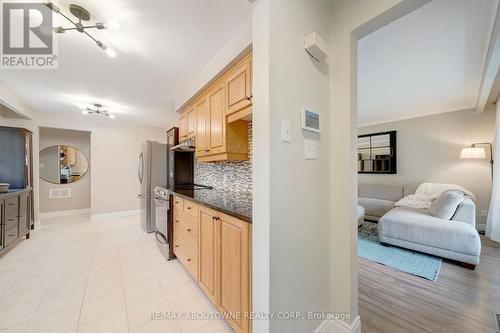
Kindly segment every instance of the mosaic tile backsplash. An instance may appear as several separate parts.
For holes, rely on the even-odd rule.
[[[252,192],[252,164],[251,160],[252,156],[252,123],[249,121],[249,153],[250,159],[247,161],[226,161],[207,163],[195,163],[194,168],[194,177],[195,183],[200,184],[213,186],[215,189],[222,190],[242,192]]]

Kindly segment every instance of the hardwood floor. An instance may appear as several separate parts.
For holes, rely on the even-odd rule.
[[[500,245],[482,237],[482,248],[481,261],[474,272],[455,263],[444,260],[438,279],[434,282],[361,258],[358,263],[359,297],[359,313],[361,317],[363,333],[391,333],[395,332],[414,333],[428,332],[437,333],[486,333],[495,332],[493,317],[493,312],[500,312]]]

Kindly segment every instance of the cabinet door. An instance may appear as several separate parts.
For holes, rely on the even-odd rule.
[[[200,210],[199,257],[199,285],[215,305],[219,302],[219,287],[220,279],[218,267],[220,267],[219,260],[219,222],[214,217],[211,210],[202,208]]]
[[[28,194],[20,196],[19,213],[19,233],[22,234],[26,233],[29,229],[30,228],[29,209],[30,209],[29,202],[29,195]]]
[[[211,154],[220,153],[225,151],[225,116],[224,99],[225,91],[223,83],[219,83],[210,91],[208,97],[209,101],[210,123],[210,128],[209,133],[210,141],[209,148]]]
[[[227,116],[242,109],[252,104],[251,85],[251,57],[247,57],[231,71],[226,79],[227,99]]]
[[[222,311],[228,322],[236,332],[249,332],[249,321],[245,316],[250,310],[250,235],[249,224],[234,218],[221,214],[220,219],[221,237],[220,241],[221,245],[221,297],[220,304]]]
[[[188,115],[184,114],[179,118],[179,138],[181,139],[185,139],[187,136],[187,125],[188,127],[187,120],[187,116]]]
[[[0,249],[3,249],[4,245],[3,238],[4,240],[4,227],[5,223],[4,218],[4,201],[2,200],[0,200]]]
[[[203,98],[196,104],[195,109],[197,121],[196,134],[196,151],[198,156],[205,155],[210,152],[209,148],[210,132],[209,134],[210,120],[209,115],[208,100],[207,98]]]
[[[187,112],[187,136],[190,137],[194,136],[195,135],[197,119],[196,118],[196,112],[194,106],[192,109]]]

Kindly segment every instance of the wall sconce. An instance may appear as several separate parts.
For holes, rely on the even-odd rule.
[[[490,161],[489,161],[491,169],[491,176],[493,180],[493,164],[494,164],[492,152],[492,144],[490,143],[473,143],[470,147],[462,148],[460,156],[460,159],[487,159],[485,147],[479,147],[481,146],[485,146],[489,147],[490,155]]]

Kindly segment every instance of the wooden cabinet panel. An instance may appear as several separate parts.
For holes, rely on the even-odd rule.
[[[184,114],[180,116],[179,121],[179,139],[181,140],[187,138],[188,131],[187,114]]]
[[[6,247],[16,240],[19,236],[18,226],[17,225],[15,226],[5,230],[5,242],[4,246]]]
[[[210,152],[210,148],[209,144],[210,140],[210,117],[208,105],[208,100],[205,95],[201,100],[197,102],[195,108],[197,120],[196,133],[196,152],[198,156],[205,155]]]
[[[226,123],[224,105],[224,97],[225,91],[224,86],[221,82],[220,84],[214,86],[214,88],[209,92],[208,97],[209,102],[210,122],[210,141],[209,148],[211,154],[225,152],[225,125]]]
[[[219,260],[220,256],[219,244],[220,224],[216,219],[212,211],[202,207],[200,211],[199,248],[199,283],[201,287],[214,304],[218,304],[220,296],[219,288],[220,280]]]
[[[192,109],[187,112],[187,136],[190,137],[195,136],[196,126],[197,121],[195,108],[193,107]]]
[[[196,218],[197,220],[198,216],[198,212],[199,206],[191,201],[185,200],[184,203],[184,212],[189,215]]]
[[[226,319],[236,332],[249,332],[250,322],[246,316],[250,310],[250,237],[249,224],[231,217],[221,214],[220,219],[221,236],[220,240],[221,246],[221,295],[220,306]]]
[[[29,203],[29,196],[30,195],[27,194],[20,196],[19,211],[19,234],[23,234],[29,231],[30,226],[29,211],[30,210]]]
[[[251,83],[251,56],[246,58],[233,69],[231,71],[226,79],[227,101],[226,107],[227,109],[226,114],[229,115],[247,107],[252,104]]]

